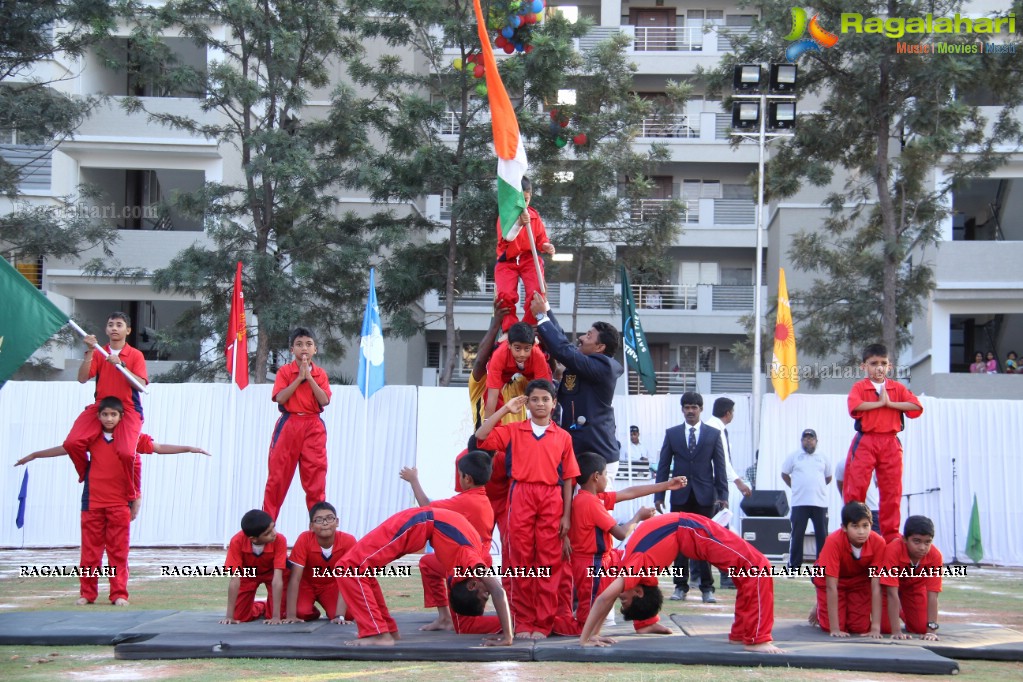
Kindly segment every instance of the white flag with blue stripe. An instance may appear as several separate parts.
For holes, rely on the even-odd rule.
[[[360,358],[357,381],[360,391],[367,399],[384,385],[384,347],[379,310],[375,289],[375,271],[371,268],[369,282],[369,291],[362,329],[360,347]]]

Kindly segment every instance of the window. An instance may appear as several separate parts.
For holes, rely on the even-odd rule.
[[[563,90],[558,90],[557,103],[561,105],[576,105],[576,91],[573,89],[561,89]]]
[[[697,372],[710,372],[715,371],[715,366],[716,348],[712,346],[684,345],[678,347],[678,354],[677,371],[684,374],[691,374]]]
[[[41,289],[43,265],[42,258],[26,258],[14,256],[9,256],[7,259],[14,267],[21,274],[38,289]]]

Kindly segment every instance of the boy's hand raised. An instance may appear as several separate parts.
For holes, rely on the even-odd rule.
[[[520,412],[526,404],[528,400],[527,396],[523,395],[520,395],[505,403],[503,408],[506,414]]]
[[[677,490],[686,487],[688,482],[686,476],[677,476],[668,480],[666,488],[668,490]]]
[[[97,337],[93,335],[88,335],[83,338],[84,343],[88,346],[91,351],[97,346],[98,342]]]
[[[399,473],[400,478],[405,481],[412,483],[418,480],[418,472],[417,468],[413,467],[403,467]]]
[[[654,509],[649,507],[641,507],[636,513],[636,517],[637,521],[641,521],[646,520],[654,516]]]

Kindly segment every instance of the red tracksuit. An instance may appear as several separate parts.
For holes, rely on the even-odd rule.
[[[305,531],[298,536],[289,558],[292,565],[302,567],[303,569],[298,591],[295,617],[306,621],[317,620],[321,614],[314,604],[318,602],[324,609],[327,619],[333,619],[338,615],[336,609],[339,592],[336,579],[328,573],[356,543],[356,538],[348,533],[336,531],[332,548],[329,557],[325,556],[316,536],[312,531]]]
[[[917,419],[924,409],[904,413],[893,408],[884,407],[873,410],[858,412],[854,409],[864,402],[877,402],[878,393],[870,379],[864,379],[855,383],[848,396],[849,415],[856,421],[856,433],[847,456],[843,491],[844,502],[864,501],[869,483],[875,470],[880,501],[879,524],[886,542],[899,537],[903,463],[901,443],[896,435],[904,426],[904,416]],[[920,401],[910,390],[896,380],[887,379],[885,387],[891,402],[910,402],[919,405]]]
[[[433,509],[443,509],[460,513],[480,535],[483,548],[489,553],[485,557],[487,566],[491,565],[489,552],[494,525],[493,510],[483,487],[478,487],[461,493],[451,498],[433,501],[429,506]],[[442,563],[435,552],[424,555],[420,560],[419,565],[424,592],[424,607],[429,608],[448,606],[447,582],[454,577],[444,573]],[[499,619],[495,616],[462,616],[451,612],[456,634],[492,634],[501,632]]]
[[[95,351],[92,357],[88,378],[96,377],[95,402],[84,410],[75,421],[63,444],[64,449],[68,455],[83,461],[88,448],[102,433],[102,426],[98,418],[98,402],[106,397],[116,397],[122,402],[124,410],[120,421],[114,430],[117,452],[129,481],[129,485],[133,485],[135,479],[133,470],[136,459],[135,444],[139,437],[144,419],[140,393],[120,371]],[[142,353],[126,343],[117,356],[125,363],[126,368],[146,383],[148,379],[145,360]],[[138,495],[134,493],[130,499],[135,499]],[[80,483],[82,473],[79,469]],[[105,349],[110,352],[108,344]]]
[[[240,531],[231,538],[224,566],[229,569],[256,568],[256,578],[242,577],[233,615],[234,620],[247,622],[274,615],[283,617],[283,611],[285,594],[273,595],[272,582],[275,570],[281,570],[285,586],[287,582],[287,542],[284,536],[278,533],[274,542],[263,546],[263,551],[258,555],[254,553],[251,539],[245,536],[244,532]],[[260,585],[265,585],[268,597],[266,602],[254,602],[255,594]],[[271,615],[268,603],[274,604]]]
[[[879,568],[882,564],[886,544],[881,536],[872,531],[861,549],[860,559],[855,558],[845,530],[840,528],[829,535],[815,564],[823,569],[825,577],[838,578],[839,631],[857,634],[869,632],[871,625],[871,579],[869,575],[869,568]],[[826,578],[814,577],[813,583],[817,589],[817,618],[822,630],[830,632],[830,624],[827,606]]]
[[[477,532],[461,514],[447,510],[422,507],[402,511],[392,516],[356,543],[337,565],[337,569],[360,573],[384,566],[404,555],[421,551],[428,540],[431,544],[444,574],[452,573],[456,567],[467,570],[486,565],[488,555]],[[397,631],[397,625],[390,615],[378,582],[375,577],[360,575],[358,577],[338,576],[337,581],[351,617],[356,621],[359,638]]]
[[[896,571],[908,571],[912,566],[905,543],[901,538],[888,544],[884,554],[882,566],[889,575],[883,575],[879,580],[882,587],[897,587],[900,601],[900,617],[906,625],[907,632],[921,634],[928,632],[927,597],[929,592],[942,592],[942,579],[940,573],[932,577],[894,577],[890,574]],[[926,572],[933,569],[939,571],[943,568],[943,558],[938,548],[932,545],[928,553],[915,568],[918,572]],[[889,620],[885,616],[882,621],[886,629],[890,628]],[[887,592],[882,592],[885,605],[885,613],[887,613]]]
[[[511,241],[505,240],[502,236],[500,220],[496,223],[497,233],[497,260],[494,273],[496,293],[510,305],[511,311],[502,319],[502,329],[507,332],[511,325],[519,321],[516,309],[518,298],[518,281],[521,277],[525,291],[524,314],[522,320],[531,325],[536,325],[536,320],[529,305],[534,293],[540,290],[536,267],[533,261],[528,233],[524,229],[520,229],[518,235]],[[538,212],[531,205],[527,209],[530,219],[530,228],[533,234],[538,258],[544,245],[550,243],[545,226]],[[544,268],[543,258],[539,258],[541,273]]]
[[[622,565],[624,570],[665,569],[672,565],[677,555],[682,554],[693,559],[706,561],[724,572],[731,568],[748,572],[770,570],[770,562],[750,544],[724,527],[703,516],[682,512],[659,515],[640,524],[627,542]],[[733,577],[737,592],[734,621],[729,636],[730,640],[752,645],[771,641],[773,624],[773,578],[767,577],[737,576]],[[657,577],[625,577],[624,590],[632,589],[640,584],[657,587]]]
[[[120,598],[128,599],[127,583],[129,575],[128,559],[130,540],[130,512],[128,495],[133,483],[133,476],[125,476],[125,469],[118,452],[118,439],[116,428],[112,443],[106,440],[102,433],[88,447],[88,459],[75,455],[72,459],[84,482],[81,513],[81,548],[80,563],[82,567],[98,571],[102,565],[102,558],[105,549],[109,568],[115,573],[109,578],[110,590],[109,598],[112,603]],[[80,595],[91,603],[96,600],[98,593],[98,575],[80,576]]]
[[[514,568],[550,568],[551,578],[512,578],[510,599],[516,632],[532,632],[551,633],[558,607],[558,591],[562,562],[562,544],[559,533],[563,507],[562,481],[577,478],[579,471],[569,434],[554,423],[549,424],[540,438],[534,435],[531,420],[495,427],[487,438],[476,443],[481,449],[505,451],[505,463],[512,483],[508,499],[506,544],[508,548],[509,565]]]
[[[326,448],[326,428],[319,414],[323,411],[309,386],[303,382],[279,409],[283,413],[275,425],[269,452],[268,475],[264,496],[263,509],[276,520],[298,466],[302,485],[306,495],[306,504],[308,509],[325,499],[327,463]],[[292,362],[280,368],[276,375],[273,391],[274,398],[297,378],[299,371],[297,362]],[[312,366],[311,371],[314,382],[330,397],[331,393],[326,372],[318,366]]]
[[[594,600],[613,578],[607,577],[596,577],[602,569],[606,572],[613,562],[613,539],[609,531],[618,524],[609,512],[615,507],[616,493],[612,491],[595,494],[582,488],[572,501],[571,527],[569,533],[572,551],[571,564],[576,600],[576,619],[580,625],[584,625]]]
[[[512,381],[513,376],[518,373],[524,375],[528,380],[545,379],[549,381],[553,379],[549,365],[538,344],[534,344],[529,357],[520,370],[512,354],[507,341],[503,341],[495,349],[487,366],[487,388],[499,390]]]

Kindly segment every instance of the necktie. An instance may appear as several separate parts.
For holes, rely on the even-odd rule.
[[[696,446],[695,427],[690,427],[689,434],[688,443],[688,447],[690,451],[694,450]]]
[[[723,433],[726,445],[726,450],[730,458],[730,443],[729,441],[727,429],[723,429]]]

